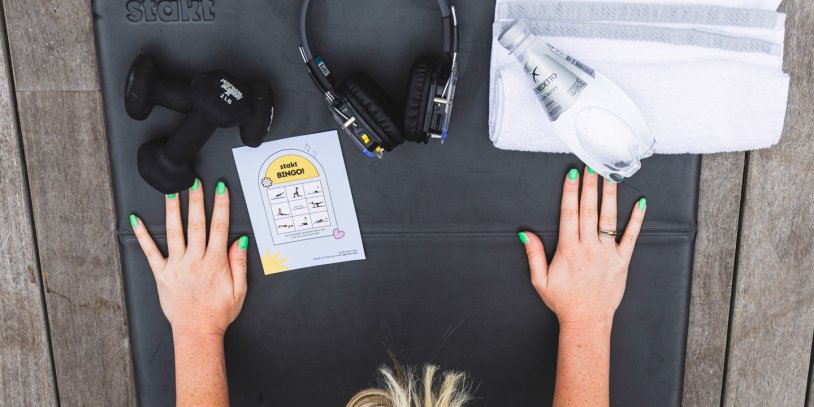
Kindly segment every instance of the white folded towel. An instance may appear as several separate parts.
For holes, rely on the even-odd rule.
[[[582,4],[538,1],[507,2],[498,0],[492,54],[490,108],[490,137],[497,148],[526,151],[569,152],[568,148],[557,138],[527,82],[521,65],[495,40],[505,26],[519,10],[538,19],[528,21],[538,35],[607,76],[625,90],[641,108],[657,140],[657,153],[707,153],[765,148],[777,143],[782,132],[790,78],[782,72],[784,14],[764,11],[727,9],[704,6],[623,4],[618,2],[600,7],[586,7]],[[772,1],[750,2],[753,6],[768,6]],[[601,22],[587,21],[598,16]],[[557,20],[542,20],[543,15]]]
[[[672,5],[676,4],[687,5],[710,5],[746,9],[769,10],[777,10],[781,0],[646,0],[646,3],[654,5]],[[604,2],[627,3],[643,3],[645,0],[570,0],[573,2]],[[562,0],[538,0],[541,2],[553,2]],[[501,3],[511,1],[509,0],[497,0],[497,3]]]

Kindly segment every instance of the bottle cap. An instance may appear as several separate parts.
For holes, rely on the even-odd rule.
[[[521,20],[517,19],[502,33],[498,39],[500,44],[509,51],[511,51],[530,34],[530,30],[527,24]]]

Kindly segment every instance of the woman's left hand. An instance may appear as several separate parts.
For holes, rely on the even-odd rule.
[[[207,243],[203,187],[198,179],[189,191],[188,237],[185,242],[181,214],[180,195],[174,194],[165,196],[167,240],[169,256],[165,258],[152,239],[142,221],[136,215],[131,215],[131,224],[153,272],[157,285],[161,308],[171,325],[174,336],[218,335],[222,337],[228,327],[237,317],[242,307],[247,291],[246,277],[248,237],[244,236],[232,243],[227,256],[227,243],[229,227],[229,193],[223,181],[217,184],[209,239]]]

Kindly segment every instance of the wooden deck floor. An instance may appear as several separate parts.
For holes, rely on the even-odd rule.
[[[136,404],[107,154],[90,5],[90,0],[2,0],[0,43],[0,205],[0,406],[128,406]],[[703,163],[684,390],[685,406],[814,406],[812,375],[814,332],[814,145],[814,2],[810,0],[785,0],[780,9],[788,14],[785,70],[793,77],[785,133],[779,145],[765,151],[704,156]]]

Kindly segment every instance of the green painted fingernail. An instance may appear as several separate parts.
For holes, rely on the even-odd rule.
[[[518,235],[518,236],[520,240],[524,245],[528,243],[529,240],[527,234],[524,232],[520,232]]]
[[[638,208],[641,210],[645,210],[647,207],[647,199],[645,198],[641,198],[638,203]]]
[[[588,165],[587,170],[590,174],[594,174],[597,172],[589,166]]]
[[[199,179],[196,178],[192,187],[191,186],[191,190],[196,190],[200,187],[200,183]]]
[[[576,169],[571,169],[568,174],[569,179],[572,180],[576,180],[578,177],[579,171]]]
[[[219,181],[216,185],[216,192],[221,195],[225,193],[226,191],[226,186],[224,182],[223,181]]]
[[[606,182],[609,183],[613,183],[614,181],[612,179],[608,178],[606,178]]]
[[[176,194],[177,193],[173,193],[171,194],[167,194],[167,198],[171,199],[175,198]]]
[[[249,243],[249,239],[248,236],[242,236],[241,238],[240,236],[238,243],[238,247],[243,250],[247,249]]]
[[[137,216],[133,214],[130,214],[129,218],[130,220],[131,226],[134,227],[138,226],[139,222]]]

